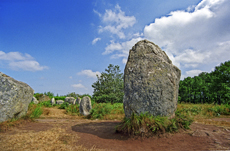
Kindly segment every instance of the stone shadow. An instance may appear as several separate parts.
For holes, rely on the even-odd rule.
[[[72,126],[72,130],[76,132],[85,133],[95,135],[101,138],[106,139],[112,139],[123,140],[127,140],[129,138],[128,135],[126,135],[119,133],[116,132],[115,127],[121,122],[117,122],[113,121],[115,122],[106,122],[90,123],[86,123]]]

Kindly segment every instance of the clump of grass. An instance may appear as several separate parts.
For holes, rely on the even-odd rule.
[[[33,119],[33,118],[37,118],[41,116],[40,115],[43,113],[43,109],[41,104],[34,104],[32,101],[29,105],[27,115],[26,116]]]
[[[79,105],[78,104],[76,105],[69,105],[65,108],[66,110],[67,115],[68,114],[75,115],[80,115],[79,109]]]
[[[175,132],[179,130],[180,129],[189,129],[189,125],[194,121],[186,116],[179,115],[181,116],[176,115],[176,117],[171,119],[168,119],[168,117],[161,117],[159,116],[155,117],[146,113],[145,114],[141,113],[140,115],[137,115],[133,113],[131,117],[130,118],[126,118],[126,116],[121,123],[117,126],[116,127],[116,132],[118,132],[128,134],[132,136],[140,136],[149,137],[155,135],[163,134],[166,132]]]
[[[42,101],[44,102],[39,102],[38,105],[48,107],[52,107],[53,106],[50,101]]]
[[[123,105],[122,103],[113,103],[115,104],[107,103],[94,103],[89,116],[86,118],[93,119],[115,119],[119,117],[120,116],[122,116],[122,118],[124,114]]]

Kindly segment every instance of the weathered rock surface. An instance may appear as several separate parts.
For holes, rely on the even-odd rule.
[[[57,99],[56,104],[63,104],[65,102],[62,100],[58,100]]]
[[[164,51],[161,50],[158,46],[153,43],[146,40],[142,40],[135,44],[129,52],[128,60],[125,68],[124,75],[124,93],[125,93],[123,102],[124,104],[124,109],[126,117],[130,117],[133,112],[137,114],[149,112],[148,113],[155,116],[159,115],[162,116],[167,116],[171,118],[175,116],[175,113],[177,105],[179,84],[181,72],[177,67],[173,65],[171,61]]]
[[[35,103],[33,104],[38,104],[40,102],[34,97],[33,97],[31,102]]]
[[[51,100],[51,104],[54,105],[55,103],[55,98],[52,98]]]
[[[66,102],[70,104],[75,104],[76,100],[74,97],[66,97],[65,99],[65,103]]]
[[[29,103],[31,102],[33,97],[34,91],[30,86],[25,83],[18,81],[0,72],[0,122],[1,122],[14,118],[18,118],[26,114],[27,112]]]
[[[92,109],[91,103],[91,99],[87,96],[86,96],[84,97],[83,97],[80,103],[80,105],[79,110],[82,115],[86,116],[90,114],[90,110]]]
[[[80,104],[81,100],[81,98],[79,96],[76,100],[76,104]]]
[[[38,97],[38,101],[41,102],[46,101],[50,101],[51,100],[49,96],[45,95],[41,95],[43,96]]]

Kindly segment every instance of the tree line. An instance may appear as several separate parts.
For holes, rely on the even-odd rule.
[[[179,88],[179,95],[178,100],[179,102],[192,103],[206,103],[225,104],[229,104],[230,102],[230,61],[225,61],[227,62],[222,63],[218,66],[215,67],[215,70],[209,73],[205,72],[200,73],[198,76],[192,77],[188,77],[183,80],[180,81]]]

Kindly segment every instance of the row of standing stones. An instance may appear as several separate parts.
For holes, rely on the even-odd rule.
[[[91,101],[90,97],[86,96],[85,96],[81,99],[79,96],[76,100],[74,97],[66,97],[64,101],[62,100],[56,100],[55,102],[55,98],[52,98],[50,102],[52,105],[56,104],[60,104],[58,105],[65,103],[63,102],[67,102],[69,104],[76,105],[74,104],[79,104],[79,110],[82,115],[86,116],[90,114],[90,110],[92,109]],[[33,101],[36,105],[37,104],[41,101],[38,101],[34,96],[32,99],[32,103]],[[50,100],[49,98],[46,100]]]
[[[173,65],[171,61],[164,51],[161,50],[158,46],[151,42],[146,40],[143,40],[136,43],[129,52],[129,55],[124,72],[124,96],[123,103],[125,114],[125,116],[129,118],[133,113],[138,114],[147,112],[152,115],[157,116],[167,116],[170,118],[174,118],[177,105],[179,84],[181,72],[177,67]],[[0,122],[6,121],[6,120],[14,118],[18,118],[26,114],[28,106],[31,101],[33,97],[34,91],[30,86],[22,82],[16,80],[0,72]],[[80,113],[87,116],[90,112],[86,110],[91,108],[91,102],[90,98],[86,97],[81,100],[81,101],[74,99],[65,102],[73,103],[74,101],[79,103],[80,101],[80,106],[85,106],[80,109]],[[62,102],[62,100],[57,100],[56,103],[58,104]],[[52,99],[51,101],[56,101]]]

